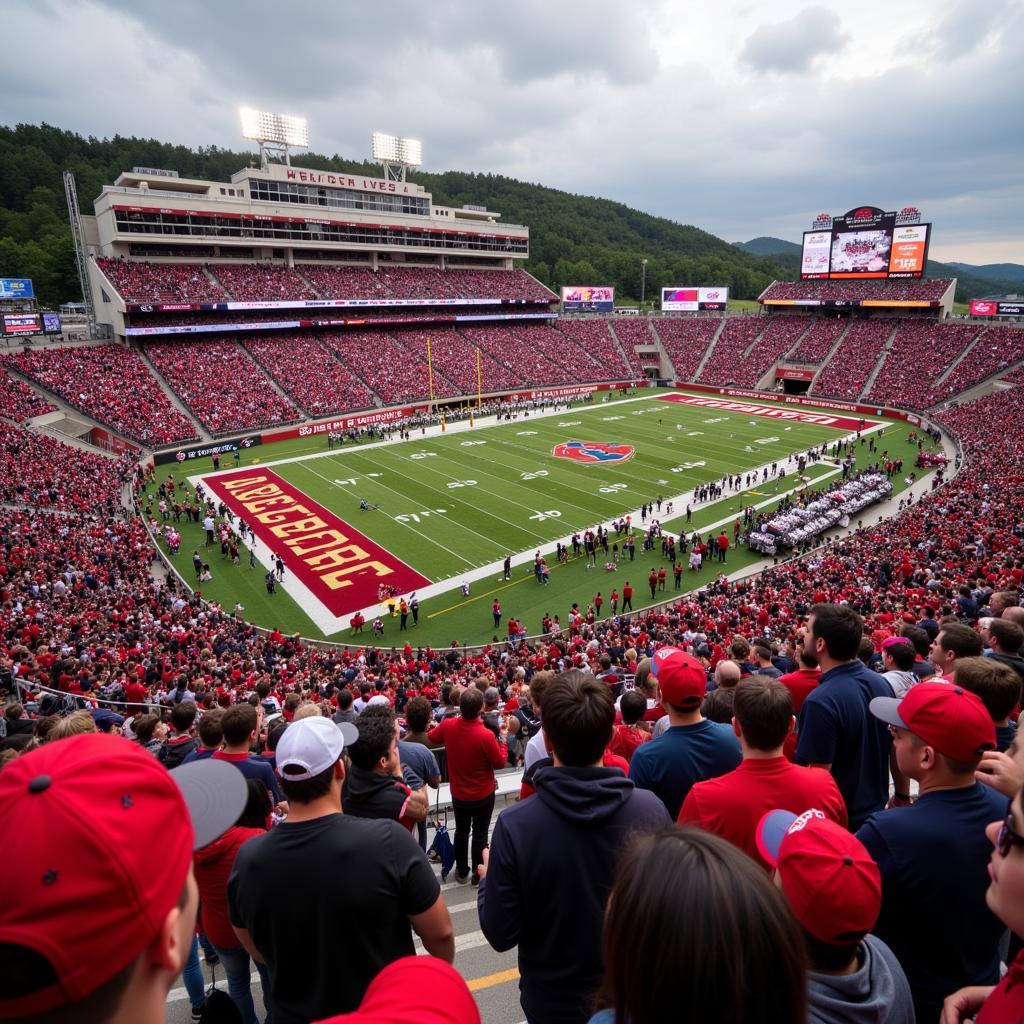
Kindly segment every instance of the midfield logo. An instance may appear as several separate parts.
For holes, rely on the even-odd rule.
[[[584,442],[574,440],[556,445],[552,450],[552,455],[573,460],[585,465],[593,465],[626,461],[634,455],[635,450],[632,446],[621,444],[610,444],[599,442]]]

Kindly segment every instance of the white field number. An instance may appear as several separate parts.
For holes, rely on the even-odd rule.
[[[703,420],[703,424],[715,424],[729,421],[727,417],[717,417]]]
[[[618,415],[602,416],[602,420],[606,422],[620,420],[624,419],[624,416]]]
[[[628,489],[628,485],[621,483],[617,483],[608,485],[599,488],[599,493],[606,494],[614,494],[620,491]]]
[[[558,510],[550,510],[542,512],[538,512],[529,517],[531,520],[542,521],[549,519],[556,519],[561,517],[562,513]]]
[[[766,445],[776,443],[780,440],[777,436],[775,437],[771,437],[756,439],[753,443],[760,445]]]
[[[437,453],[426,451],[419,451],[411,454],[409,457],[414,460],[421,460],[430,457],[436,457]]]
[[[542,469],[531,472],[525,472],[521,474],[521,479],[526,481],[549,476],[548,471]]]
[[[418,523],[427,518],[433,515],[442,515],[447,513],[447,509],[435,509],[431,510],[422,510],[419,512],[394,516],[394,521],[402,523]]]
[[[477,486],[477,480],[466,479],[468,480],[457,480],[448,482],[447,485],[448,489],[457,489],[459,488]]]
[[[670,467],[670,472],[677,473],[681,473],[696,468],[702,467],[706,465],[706,460],[698,460],[700,461],[687,462],[675,467]]]
[[[334,485],[343,486],[354,486],[357,484],[357,480],[354,478],[350,478],[342,479],[338,478],[333,481]]]
[[[460,443],[462,447],[485,445],[487,442],[484,440],[465,440]]]
[[[581,421],[563,421],[557,424],[560,427],[569,427],[574,426],[581,425]]]
[[[537,432],[538,431],[528,430],[517,431],[517,436],[536,436]]]

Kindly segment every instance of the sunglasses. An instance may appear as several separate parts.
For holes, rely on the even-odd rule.
[[[1012,824],[1012,814],[1008,814],[1001,826],[997,835],[996,848],[1000,856],[1005,858],[1013,847],[1024,847],[1024,837],[1015,831]]]

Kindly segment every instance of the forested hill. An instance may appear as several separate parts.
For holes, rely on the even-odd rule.
[[[787,275],[775,262],[742,251],[707,232],[643,213],[613,201],[575,195],[497,175],[448,172],[440,174],[418,173],[409,176],[430,191],[437,205],[479,204],[501,213],[503,220],[530,226],[532,255],[526,267],[547,285],[614,284],[619,304],[640,298],[642,259],[646,258],[646,296],[649,302],[658,299],[662,285],[729,285],[735,298],[755,298],[773,278]],[[32,277],[41,302],[51,305],[80,298],[60,173],[67,168],[74,172],[82,214],[91,214],[93,199],[123,171],[139,166],[173,169],[185,177],[224,181],[253,160],[254,154],[211,147],[194,150],[151,140],[116,136],[100,140],[46,125],[0,126],[0,276]],[[378,165],[309,153],[297,158],[300,166],[380,176]]]

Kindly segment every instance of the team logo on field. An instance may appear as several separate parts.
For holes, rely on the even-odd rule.
[[[556,445],[552,450],[552,455],[557,457],[566,458],[587,465],[622,462],[631,458],[636,450],[632,446],[621,444],[610,444],[599,442],[586,442],[574,440]]]

